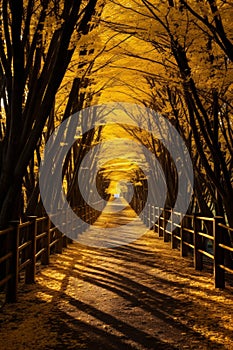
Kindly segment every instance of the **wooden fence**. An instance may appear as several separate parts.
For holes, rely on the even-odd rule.
[[[186,215],[171,210],[158,207],[148,204],[145,207],[140,216],[144,223],[150,228],[154,228],[160,237],[163,237],[164,242],[170,242],[172,249],[176,248],[180,249],[181,257],[187,256],[190,251],[193,256],[194,266],[196,270],[203,270],[203,258],[206,257],[212,261],[213,265],[214,282],[216,288],[225,288],[225,271],[231,275],[233,274],[233,270],[232,266],[233,260],[233,229],[223,223],[224,221],[223,217],[217,216],[211,218],[205,217],[200,214]],[[145,204],[139,203],[139,208],[133,208],[138,212],[140,212]],[[173,216],[177,219],[175,221]],[[170,231],[168,228],[170,225]]]
[[[17,221],[12,221],[7,229],[0,230],[1,249],[0,262],[0,292],[4,295],[5,299],[4,302],[13,302],[17,301],[17,297],[20,278],[22,274],[26,284],[30,284],[35,282],[36,268],[37,263],[39,262],[43,265],[48,265],[50,261],[50,255],[53,253],[62,253],[63,248],[67,246],[67,242],[71,241],[65,236],[53,225],[48,216],[38,218],[34,216],[29,217],[27,222],[21,223]],[[75,212],[86,222],[93,223],[99,215],[100,213],[88,206],[85,206],[76,208]],[[67,222],[70,223],[70,229],[72,230],[72,223],[70,218],[66,217]]]
[[[141,217],[145,224],[149,227],[154,228],[160,237],[163,237],[164,242],[171,242],[171,248],[179,248],[182,256],[186,256],[190,250],[193,255],[194,265],[195,269],[202,270],[203,266],[203,257],[205,256],[213,261],[213,266],[215,287],[220,288],[225,288],[225,272],[233,274],[232,266],[228,266],[226,260],[226,256],[233,253],[230,236],[233,238],[233,229],[223,223],[223,217],[206,218],[199,214],[189,215],[184,215],[181,213],[175,213],[168,209],[161,208],[151,205],[147,205],[143,211]],[[42,265],[48,265],[50,260],[50,253],[62,253],[63,248],[67,246],[68,239],[53,225],[47,216],[39,218],[31,215],[25,223],[11,222],[8,228],[0,231],[1,248],[0,263],[0,291],[5,291],[5,302],[16,302],[19,284],[20,274],[24,273],[24,281],[29,284],[35,282],[36,269],[36,265],[39,260]],[[88,206],[84,206],[76,209],[77,214],[86,222],[91,224],[96,220],[100,213]],[[71,230],[73,226],[70,217],[65,218],[70,224]],[[137,213],[141,211],[143,204],[139,203],[140,208],[137,208]],[[175,226],[175,230],[168,228],[168,224]],[[173,215],[179,216],[179,220],[174,220]]]

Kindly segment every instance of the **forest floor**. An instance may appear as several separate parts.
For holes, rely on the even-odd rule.
[[[90,350],[159,349],[228,349],[233,349],[233,289],[228,284],[226,290],[214,289],[212,275],[206,271],[198,272],[194,270],[192,261],[188,258],[181,258],[178,250],[171,250],[169,244],[164,242],[152,231],[148,231],[134,243],[114,248],[91,248],[78,243],[73,243],[61,254],[51,255],[51,265],[40,268],[34,285],[27,285],[20,289],[18,303],[5,305],[0,315],[0,350],[57,350],[86,349]]]

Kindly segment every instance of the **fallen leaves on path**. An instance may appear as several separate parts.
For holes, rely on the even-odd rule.
[[[193,269],[191,260],[180,258],[178,250],[173,250],[152,232],[148,231],[143,237],[130,245],[110,249],[94,249],[75,243],[69,246],[62,255],[54,255],[50,266],[41,269],[37,277],[37,284],[30,286],[26,286],[20,291],[18,304],[5,305],[0,316],[0,350],[101,349],[170,349],[228,349],[233,349],[233,294],[230,286],[225,290],[214,289],[212,276],[206,272],[198,272]]]

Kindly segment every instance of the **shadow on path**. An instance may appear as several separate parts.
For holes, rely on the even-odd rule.
[[[233,349],[232,323],[233,305],[232,290],[217,290],[213,288],[212,276],[194,271],[189,260],[180,258],[178,251],[170,249],[168,244],[164,244],[153,231],[147,231],[139,240],[127,245],[109,249],[92,248],[76,243],[69,246],[62,255],[53,256],[51,266],[42,269],[37,277],[37,285],[25,287],[21,292],[18,305],[6,305],[0,318],[0,326],[1,350],[32,350],[109,349],[119,350],[130,349],[165,349],[169,350],[178,349]]]

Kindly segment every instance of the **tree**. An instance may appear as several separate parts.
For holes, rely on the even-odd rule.
[[[27,172],[27,168],[33,158],[42,134],[45,125],[51,115],[56,95],[80,39],[86,34],[89,22],[95,13],[97,0],[81,1],[69,1],[59,2],[50,0],[40,1],[29,0],[25,1],[21,0],[17,2],[2,0],[1,5],[0,69],[1,79],[1,106],[3,131],[0,146],[0,160],[1,164],[0,177],[0,226],[5,226],[10,219],[17,218],[18,214],[17,205],[21,192],[23,178]]]
[[[232,76],[231,71],[232,65],[229,60],[231,56],[231,44],[230,39],[232,30],[229,19],[232,14],[232,7],[227,4],[218,8],[214,1],[209,1],[201,6],[193,2],[192,7],[198,13],[202,11],[207,11],[206,28],[203,23],[197,22],[197,17],[201,21],[190,9],[185,1],[170,1],[165,2],[144,0],[132,2],[109,3],[110,9],[114,8],[116,12],[121,10],[123,14],[115,21],[108,19],[104,22],[113,31],[133,36],[142,49],[148,43],[152,46],[146,55],[138,53],[136,47],[130,47],[131,52],[125,50],[121,51],[122,57],[127,51],[128,63],[127,69],[132,70],[132,60],[141,59],[141,66],[137,71],[148,80],[151,98],[140,102],[154,108],[172,121],[185,140],[193,160],[196,176],[195,199],[200,209],[208,214],[226,214],[227,221],[233,226],[232,216],[233,208],[231,199],[233,194],[232,157],[233,141],[231,116],[232,110]],[[128,21],[124,21],[127,16]]]

